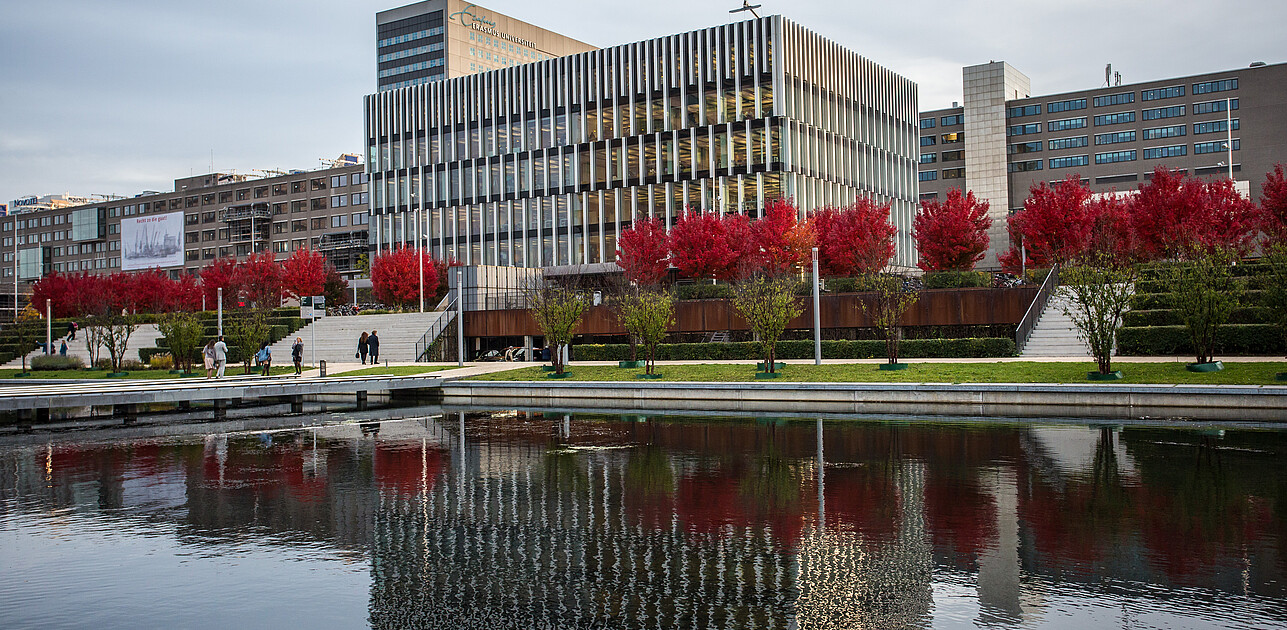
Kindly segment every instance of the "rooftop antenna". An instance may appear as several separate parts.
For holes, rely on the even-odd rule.
[[[743,4],[742,7],[728,11],[731,13],[736,13],[749,11],[757,19],[761,16],[755,11],[763,6],[760,4],[750,5],[748,0],[743,0]]]
[[[1114,71],[1114,86],[1120,86],[1122,77],[1120,71]]]
[[[1105,86],[1111,86],[1112,70],[1111,63],[1106,64],[1105,71]]]

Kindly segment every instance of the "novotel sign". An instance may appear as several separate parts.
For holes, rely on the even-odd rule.
[[[494,21],[479,14],[477,5],[469,4],[462,10],[449,15],[449,19],[488,35],[513,42],[536,50],[536,45],[530,41],[498,30]]]

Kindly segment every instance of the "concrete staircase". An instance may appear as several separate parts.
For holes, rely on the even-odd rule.
[[[1090,358],[1089,348],[1077,337],[1077,329],[1064,311],[1069,302],[1069,298],[1063,290],[1057,290],[1047,304],[1020,356],[1025,357],[1061,357]]]
[[[411,362],[416,360],[416,344],[445,312],[415,313],[324,317],[304,327],[271,346],[274,365],[287,365],[291,363],[291,348],[296,337],[302,338],[304,345],[303,361],[310,365],[314,360],[312,344],[316,343],[316,360],[325,360],[329,363],[356,363],[355,355],[359,338],[362,332],[377,330],[380,341],[380,362]]]
[[[161,336],[156,324],[145,324],[138,327],[130,337],[124,357],[126,359],[139,360],[138,352],[139,348],[147,348],[156,347],[156,342]],[[91,364],[85,342],[86,330],[82,327],[77,335],[76,341],[68,340],[68,356],[80,357],[87,367]],[[21,369],[21,358],[16,358],[0,367],[7,369]],[[57,354],[61,339],[67,339],[65,334],[61,337],[56,337],[53,341],[53,354]],[[31,358],[45,354],[38,349],[27,356],[27,363],[29,367]],[[105,349],[99,349],[99,358],[109,357]],[[43,341],[45,337],[41,336],[38,341]]]

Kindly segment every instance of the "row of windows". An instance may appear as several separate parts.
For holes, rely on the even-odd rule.
[[[1060,168],[1064,168],[1080,166],[1084,166],[1089,163],[1089,159],[1087,155],[1081,155],[1077,156],[1068,156],[1049,159],[1049,168],[1053,169]]]
[[[957,114],[955,115],[943,116],[940,121],[943,126],[950,126],[963,124],[964,119],[963,114]]]
[[[1136,130],[1102,134],[1095,135],[1095,144],[1098,145],[1119,143],[1128,142],[1132,142],[1136,140]]]
[[[1149,128],[1143,131],[1143,139],[1148,140],[1186,136],[1186,129],[1185,125],[1174,125],[1165,127]]]
[[[1194,143],[1194,154],[1204,154],[1220,152],[1224,152],[1228,150],[1228,144],[1224,141],[1213,141],[1213,142]],[[1240,139],[1233,139],[1233,150],[1240,150]]]
[[[1193,94],[1203,94],[1215,92],[1234,90],[1238,89],[1238,78],[1233,78],[1229,79],[1197,83],[1193,85]]]
[[[1109,95],[1098,96],[1094,98],[1093,102],[1095,107],[1101,107],[1133,103],[1135,102],[1135,93],[1133,92],[1127,92]]]
[[[920,155],[919,162],[921,164],[931,164],[937,162],[937,153],[924,153]]]
[[[441,67],[446,63],[444,58],[437,58],[415,63],[378,71],[378,78],[384,78],[430,68]]]
[[[1026,172],[1042,170],[1043,161],[1039,159],[1037,160],[1033,160],[1010,163],[1008,166],[1008,172],[1012,173],[1019,172]]]
[[[409,41],[413,41],[434,36],[443,34],[445,27],[440,26],[390,38],[382,39],[377,42],[377,47],[380,48]]]
[[[521,57],[525,57],[529,60],[538,61],[554,58],[552,56],[538,52],[502,39],[489,36],[482,33],[478,33],[470,32],[470,40],[477,43],[500,48]],[[527,63],[527,61],[521,61],[518,63]]]
[[[1212,101],[1197,103],[1193,103],[1193,114],[1204,114],[1220,112],[1224,112],[1228,109],[1239,110],[1239,99],[1233,98],[1234,99]]]
[[[1141,96],[1143,101],[1159,100],[1161,99],[1181,97],[1185,95],[1185,90],[1184,86],[1172,86],[1170,87],[1156,88],[1142,91]]]
[[[1195,135],[1229,131],[1229,121],[1225,120],[1217,120],[1193,124],[1193,132]],[[1240,119],[1235,119],[1232,119],[1232,130],[1238,130],[1240,127]]]
[[[1183,156],[1187,155],[1187,145],[1173,145],[1170,146],[1147,148],[1143,150],[1143,155],[1144,159],[1154,159]]]
[[[1168,146],[1147,148],[1143,150],[1143,159],[1156,159],[1187,156],[1187,145]],[[1137,157],[1137,150],[1118,151],[1098,153],[1094,156],[1096,164],[1107,164],[1120,162],[1135,161]],[[1049,168],[1053,169],[1085,166],[1089,164],[1089,159],[1086,155],[1055,157],[1048,160]],[[1228,145],[1223,141],[1194,143],[1194,154],[1205,154],[1228,151]],[[1010,173],[1041,170],[1042,160],[1011,162],[1008,169]],[[1233,150],[1240,150],[1240,139],[1234,139]]]
[[[413,86],[440,80],[446,78],[446,73],[442,72],[426,76],[383,85],[381,89],[386,89],[390,90]]]
[[[1032,142],[1018,143],[1010,144],[1008,147],[1007,154],[1023,154],[1033,152],[1038,152],[1042,150],[1042,141],[1034,141]]]
[[[1023,117],[1037,115],[1041,114],[1041,107],[1038,103],[1033,105],[1017,106],[1008,108],[1007,116],[1011,118]]]
[[[1088,136],[1078,136],[1048,140],[1048,146],[1049,150],[1059,150],[1073,148],[1084,147],[1088,145]]]
[[[1117,124],[1131,123],[1135,122],[1135,112],[1129,111],[1110,114],[1098,115],[1094,117],[1094,125],[1101,126]]]
[[[941,171],[923,171],[918,174],[919,181],[934,181],[940,179],[941,172],[941,179],[960,179],[965,177],[965,168],[953,168],[951,169],[944,169]]]
[[[1065,130],[1083,128],[1087,126],[1087,117],[1074,118],[1050,121],[1047,124],[1047,131],[1050,132],[1064,131]]]
[[[1084,98],[1080,98],[1048,103],[1046,107],[1047,113],[1057,113],[1076,110],[1085,109],[1088,101]]]
[[[1153,120],[1167,118],[1185,116],[1185,105],[1175,106],[1151,109],[1146,109],[1141,112],[1141,116],[1143,120]]]
[[[920,140],[920,146],[934,146],[941,140],[941,144],[952,144],[959,143],[964,141],[964,132],[955,132],[942,134],[938,136],[922,136]]]
[[[1126,150],[1124,151],[1097,153],[1095,156],[1095,164],[1104,164],[1131,161],[1136,161],[1136,150]]]
[[[920,119],[919,125],[920,129],[930,129],[936,127],[936,120],[933,118]]]
[[[1041,123],[1028,123],[1030,124],[1015,125],[1009,126],[1007,130],[1007,136],[1026,135],[1040,133],[1041,131]]]
[[[438,42],[426,45],[386,54],[379,55],[378,62],[385,62],[443,50],[444,46],[444,42]]]

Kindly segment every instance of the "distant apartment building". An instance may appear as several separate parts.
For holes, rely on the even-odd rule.
[[[1203,177],[1229,177],[1230,171],[1241,189],[1258,199],[1263,178],[1279,162],[1287,162],[1287,64],[1258,65],[1235,70],[1035,97],[1031,96],[1029,78],[1002,61],[964,68],[963,104],[921,112],[919,182],[921,198],[941,197],[951,188],[968,189],[991,203],[992,245],[983,265],[996,265],[996,256],[1010,247],[1004,219],[1022,205],[1034,183],[1062,181],[1076,172],[1095,192],[1131,190],[1148,180],[1157,165]]]
[[[104,202],[120,198],[116,196],[100,195],[81,196],[66,194],[42,195],[30,195],[12,200],[5,211],[0,213],[0,215],[5,215],[11,212],[15,214],[65,208],[75,206],[92,203]]]
[[[381,91],[519,65],[592,50],[593,46],[461,0],[427,0],[377,13],[377,88]]]
[[[29,294],[29,284],[49,273],[109,273],[158,267],[177,278],[181,273],[195,274],[219,257],[244,258],[254,252],[271,252],[279,261],[300,248],[322,252],[342,275],[351,278],[359,274],[361,258],[368,252],[368,207],[367,176],[362,165],[350,160],[346,165],[312,171],[290,171],[262,178],[230,173],[216,173],[176,179],[173,192],[149,192],[128,198],[100,199],[88,203],[45,207],[4,217],[0,224],[3,245],[0,249],[0,308],[6,303],[12,309],[16,272],[19,297]]]

